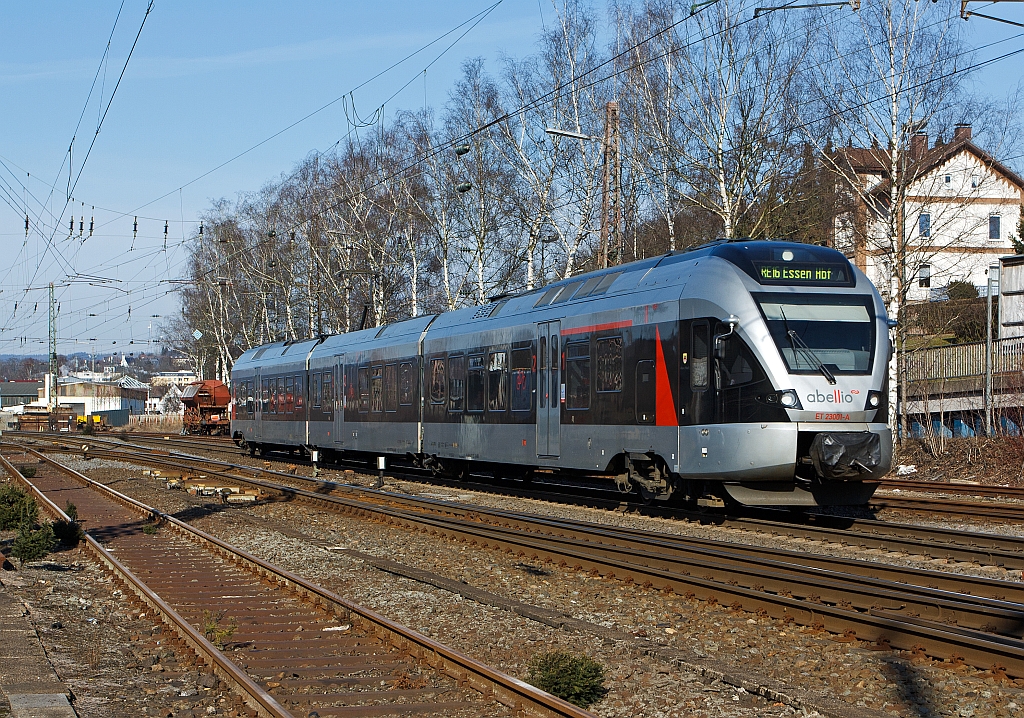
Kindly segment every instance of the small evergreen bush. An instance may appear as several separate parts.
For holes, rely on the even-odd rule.
[[[73,522],[78,522],[78,517],[77,508],[75,504],[68,500],[64,509],[64,513],[68,516],[69,520]]]
[[[19,528],[18,534],[11,546],[11,556],[18,559],[22,564],[43,558],[55,548],[56,540],[51,524],[45,523],[38,527],[26,521]]]
[[[37,470],[35,466],[29,466],[27,465],[18,467],[18,471],[24,478],[29,479],[36,477]]]
[[[23,523],[35,524],[38,518],[38,507],[34,500],[23,490],[9,484],[0,486],[0,530],[13,530],[19,527]]]
[[[67,546],[74,547],[84,539],[84,533],[80,524],[76,521],[67,521],[60,519],[52,523],[52,530],[55,537],[59,542]]]
[[[528,681],[533,685],[575,705],[586,708],[602,699],[609,692],[603,685],[605,674],[604,669],[598,662],[587,656],[558,651],[536,654],[530,662]]]

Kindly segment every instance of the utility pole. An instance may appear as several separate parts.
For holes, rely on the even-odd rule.
[[[51,281],[48,288],[49,292],[49,311],[48,332],[49,366],[50,378],[48,412],[53,413],[58,403],[57,398],[57,380],[58,368],[56,344],[57,331],[56,326],[56,310],[54,285]]]
[[[620,135],[619,128],[619,106],[617,101],[611,101],[606,104],[605,129],[603,143],[603,182],[601,224],[601,254],[602,268],[621,263],[623,251],[621,225],[622,216],[621,201]]]
[[[985,432],[987,436],[991,436],[994,430],[993,421],[993,351],[992,316],[993,292],[998,291],[999,283],[999,265],[990,265],[988,272],[987,292],[985,371],[984,405],[985,409]]]

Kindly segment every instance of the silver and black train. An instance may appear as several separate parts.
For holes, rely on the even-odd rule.
[[[887,366],[891,353],[886,310],[875,288],[841,253],[824,247],[784,242],[726,241],[582,275],[484,305],[324,338],[266,345],[244,352],[232,370],[232,436],[255,452],[286,449],[354,457],[403,459],[453,477],[485,471],[502,477],[528,479],[541,471],[607,479],[653,500],[681,496],[704,505],[720,505],[729,498],[742,504],[803,506],[865,503],[891,464],[891,434],[887,424]]]

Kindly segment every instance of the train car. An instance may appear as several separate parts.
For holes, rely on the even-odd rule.
[[[181,399],[184,408],[182,433],[198,435],[227,435],[230,431],[229,404],[231,400],[231,394],[227,386],[219,380],[203,380],[187,384],[182,392]]]
[[[477,307],[411,319],[381,327],[292,344],[277,343],[245,352],[234,367],[237,412],[231,433],[257,451],[297,449],[362,457],[401,457],[450,477],[478,471],[521,480],[545,470],[614,481],[622,491],[637,491],[650,501],[682,496],[701,505],[720,506],[728,499],[742,504],[803,506],[865,503],[891,464],[892,438],[887,422],[887,368],[891,353],[886,309],[873,285],[841,253],[824,247],[784,242],[743,240],[725,241],[586,274]]]

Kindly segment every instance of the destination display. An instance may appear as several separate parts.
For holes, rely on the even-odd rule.
[[[849,285],[850,279],[846,266],[838,264],[787,262],[762,262],[754,261],[758,281],[763,284],[837,285]]]

